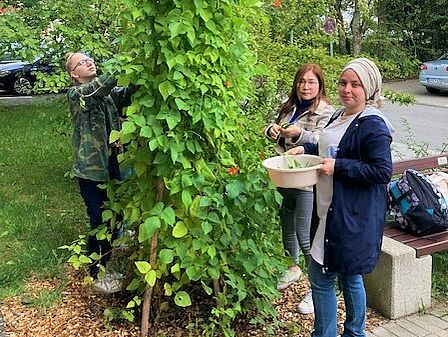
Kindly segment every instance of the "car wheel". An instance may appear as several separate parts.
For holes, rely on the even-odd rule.
[[[427,92],[432,93],[440,93],[440,90],[438,89],[426,87]]]
[[[23,76],[18,76],[14,81],[13,83],[12,90],[14,94],[19,95],[30,95],[32,92],[33,87],[33,83],[32,80],[27,77]]]

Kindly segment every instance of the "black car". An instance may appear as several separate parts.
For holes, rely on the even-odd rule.
[[[33,85],[36,80],[36,72],[50,73],[54,72],[54,67],[45,63],[40,58],[31,63],[18,60],[9,60],[8,58],[4,58],[0,63],[0,89],[7,90],[16,95],[28,95],[32,93]]]

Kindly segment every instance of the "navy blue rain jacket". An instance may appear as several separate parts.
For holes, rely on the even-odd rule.
[[[341,139],[337,153],[333,178],[333,193],[332,202],[329,208],[326,223],[324,257],[324,269],[350,275],[370,273],[374,268],[380,255],[386,210],[386,189],[392,175],[392,163],[390,146],[392,138],[384,120],[378,115],[372,114],[365,116],[361,115],[353,121]],[[317,153],[317,144],[306,143],[305,148],[305,153]]]

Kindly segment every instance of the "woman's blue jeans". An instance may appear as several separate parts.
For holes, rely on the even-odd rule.
[[[311,337],[336,337],[338,333],[337,328],[337,303],[335,283],[337,277],[339,281],[339,286],[343,293],[346,310],[346,319],[344,323],[344,331],[341,337],[365,337],[366,298],[365,290],[363,280],[361,275],[346,275],[333,272],[327,272],[323,273],[323,267],[311,258],[309,268],[309,278],[311,284],[315,315],[314,330]]]
[[[297,265],[299,261],[299,247],[300,247],[305,257],[306,264],[308,263],[308,259],[310,252],[310,230],[313,205],[313,192],[289,188],[278,188],[279,193],[282,194],[283,198],[282,204],[280,210],[280,217],[282,229],[283,246],[288,253],[294,260]]]

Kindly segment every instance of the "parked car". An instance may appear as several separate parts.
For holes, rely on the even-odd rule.
[[[433,61],[428,61],[421,64],[421,70],[419,76],[419,80],[421,85],[425,86],[427,91],[430,93],[437,93],[443,90],[448,90],[448,52],[439,58]]]
[[[40,59],[37,59],[32,63],[19,60],[15,60],[11,59],[7,56],[3,56],[0,61],[0,89],[7,90],[16,95],[27,95],[31,94],[36,77],[36,72],[50,73],[54,72],[54,67],[44,62]]]

